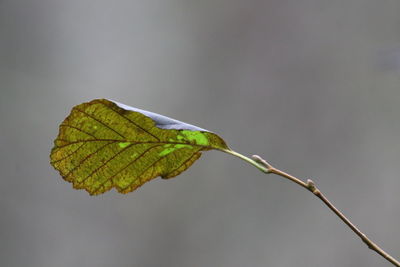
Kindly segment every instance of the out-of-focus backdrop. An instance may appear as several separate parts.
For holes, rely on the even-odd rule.
[[[0,212],[0,265],[6,267],[49,267],[94,266],[98,267],[263,266],[392,266],[369,249],[314,196],[298,186],[275,176],[265,176],[253,167],[220,152],[208,152],[186,172],[172,180],[155,179],[129,195],[120,195],[114,191],[95,197],[72,189],[49,164],[49,154],[60,123],[74,105],[96,98],[108,98],[185,121],[218,133],[225,138],[232,148],[245,154],[259,154],[278,167],[301,177],[314,179],[323,192],[369,236],[395,256],[400,257],[400,3],[395,0],[314,1],[310,0],[237,1],[227,0],[200,1],[160,0],[135,1],[53,0],[0,0]]]

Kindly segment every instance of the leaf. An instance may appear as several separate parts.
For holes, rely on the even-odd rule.
[[[59,133],[54,142],[54,146],[51,151],[51,165],[56,169],[66,181],[71,182],[76,189],[84,189],[92,195],[102,194],[114,187],[121,193],[127,193],[132,191],[147,182],[159,176],[166,179],[174,177],[187,169],[201,156],[201,152],[213,149],[222,150],[229,150],[223,139],[217,135],[201,128],[188,124],[154,113],[130,107],[120,103],[104,99],[97,99],[92,101],[75,106],[69,115],[62,123],[59,128]]]

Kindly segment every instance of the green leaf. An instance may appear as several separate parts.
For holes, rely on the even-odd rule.
[[[52,166],[57,169],[65,180],[72,183],[75,189],[84,189],[92,195],[104,193],[114,187],[121,193],[131,192],[146,182],[160,176],[165,179],[175,177],[188,168],[201,156],[201,152],[213,149],[225,151],[229,149],[222,138],[213,133],[198,127],[154,113],[130,107],[120,103],[104,99],[98,99],[75,106],[68,117],[62,122],[50,156]]]

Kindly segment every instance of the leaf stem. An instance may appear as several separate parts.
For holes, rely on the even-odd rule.
[[[371,240],[352,223],[349,219],[328,200],[321,192],[316,186],[314,182],[309,179],[305,182],[298,178],[294,176],[280,170],[274,167],[258,155],[254,155],[250,158],[231,150],[221,150],[224,152],[235,156],[251,164],[257,168],[261,171],[267,174],[272,173],[287,179],[301,186],[306,189],[312,193],[317,197],[332,211],[358,236],[359,236],[364,243],[372,250],[373,250],[395,266],[400,267],[400,262],[398,261],[386,252],[375,243]]]

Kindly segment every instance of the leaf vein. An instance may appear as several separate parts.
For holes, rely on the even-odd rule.
[[[103,163],[98,167],[94,169],[91,173],[80,182],[77,183],[77,185],[82,185],[85,181],[91,177],[102,168],[106,166],[110,161],[114,159],[123,152],[127,150],[128,149],[134,145],[132,144],[130,144],[113,155],[113,156]]]
[[[111,127],[95,117],[95,116],[75,107],[75,111],[76,110],[86,115],[94,120],[98,122],[104,126],[117,134],[123,138],[127,138],[126,137]]]
[[[200,147],[206,149],[213,149],[220,150],[219,148],[211,146],[205,145],[201,145],[183,142],[160,141],[138,141],[130,140],[124,139],[126,140],[106,139],[97,139],[79,140],[71,141],[63,139],[56,139],[59,141],[68,142],[70,143],[61,146],[57,146],[57,148],[63,148],[61,147],[72,145],[77,143],[86,142],[108,141],[121,142],[128,142],[136,144],[178,144],[187,145],[195,147]]]
[[[57,163],[62,161],[68,158],[77,152],[81,147],[85,145],[85,143],[82,144],[75,150],[71,153],[66,156],[62,157],[61,159],[56,159],[58,160],[51,161],[51,164]]]
[[[181,164],[176,168],[175,168],[165,175],[167,176],[172,173],[176,171],[184,165],[189,161],[195,156],[196,156],[196,154],[200,152],[201,149],[199,149],[197,150],[190,155],[191,156],[187,158],[189,159],[187,159]]]
[[[75,129],[81,132],[94,138],[98,138],[92,134],[89,133],[75,126],[70,125],[66,124],[61,124],[60,127],[67,127]]]
[[[149,169],[152,167],[154,167],[160,160],[164,159],[167,155],[165,155],[158,158],[158,159],[142,171],[137,177],[137,179],[141,180],[140,181],[141,186],[143,184],[141,178],[142,180],[142,175]],[[126,187],[121,189],[121,191],[124,191],[132,185],[132,183]]]
[[[132,161],[130,162],[126,165],[111,176],[106,179],[101,185],[92,192],[92,194],[94,194],[100,190],[100,189],[105,183],[111,179],[112,179],[117,175],[133,164],[145,154],[154,148],[161,146],[161,144],[159,144],[154,146],[153,146],[147,149],[143,152],[136,158]]]
[[[95,151],[91,153],[90,153],[84,158],[72,169],[65,175],[64,176],[65,179],[78,168],[83,166],[81,165],[87,160],[104,148],[109,145],[114,143],[116,142],[110,142],[108,143],[107,143],[102,146]]]
[[[149,135],[153,137],[157,140],[159,141],[160,139],[149,131],[142,127],[138,124],[129,118],[120,113],[109,106],[98,100],[93,101],[102,105],[108,109],[116,113],[121,117],[125,119],[138,128],[142,130],[148,134]]]

